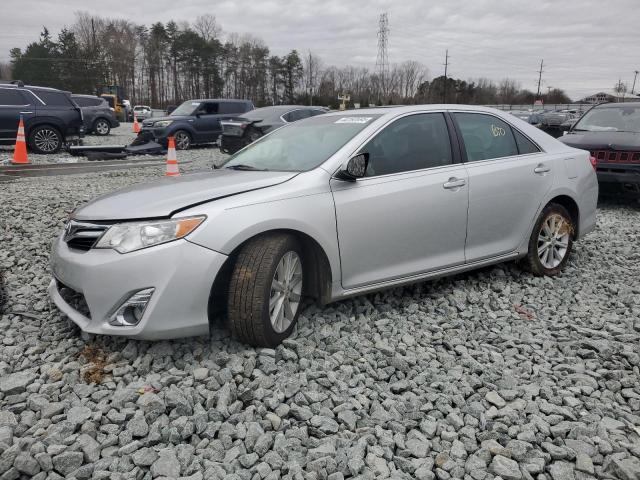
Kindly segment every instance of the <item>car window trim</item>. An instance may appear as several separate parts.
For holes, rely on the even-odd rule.
[[[378,129],[363,142],[349,157],[350,158],[385,128],[389,126],[396,121],[405,117],[423,114],[441,114],[443,115],[449,135],[448,134],[451,151],[452,161],[449,165],[440,165],[436,166],[404,171],[358,178],[357,181],[364,181],[370,179],[375,179],[384,177],[393,176],[426,171],[454,166],[460,163],[459,158],[456,158],[456,151],[454,147],[451,132],[447,120],[447,115],[445,110],[430,110],[426,111],[410,112],[394,117]]]
[[[347,156],[347,160],[354,156],[358,151],[376,135],[393,122],[406,116],[427,113],[440,113],[446,116],[447,110],[444,109],[440,110],[425,110],[402,113],[390,118],[385,122],[380,125],[358,144],[357,147],[350,151]],[[336,178],[337,173],[343,168],[346,162],[343,162],[334,169],[331,174],[331,170],[324,170],[330,172],[332,178]],[[461,158],[457,158],[453,157],[454,162],[450,166],[463,163]],[[384,175],[372,177],[363,177],[356,180],[359,181],[365,178],[377,178]],[[330,157],[318,167],[324,168],[325,163],[331,159]],[[440,168],[438,167],[429,167],[423,170],[428,170],[432,168]],[[384,115],[375,120],[376,121],[384,117]],[[394,174],[384,174],[387,175],[396,175]],[[348,144],[353,138],[346,143]],[[452,155],[453,153],[453,146],[452,148]],[[421,170],[414,170],[413,172]]]
[[[16,108],[21,107],[26,107],[31,106],[31,102],[26,104],[20,104],[16,105],[6,104],[0,104],[0,107]],[[0,87],[1,90],[14,91],[20,92],[25,91],[29,91],[15,88],[10,88]],[[21,94],[23,100],[27,100],[24,95]]]
[[[487,162],[505,159],[524,157],[532,155],[537,155],[542,153],[546,153],[540,146],[527,135],[515,127],[508,121],[495,114],[488,112],[473,110],[463,110],[453,109],[448,111],[451,115],[456,131],[461,150],[461,157],[464,164],[474,164],[480,162]],[[466,148],[462,134],[455,113],[467,113],[491,116],[507,124],[513,130],[515,129],[532,142],[540,151],[526,154],[521,154],[515,136],[512,130],[513,139],[516,145],[517,154],[499,157],[495,157],[479,160],[470,161],[467,156]]]
[[[280,119],[287,123],[294,123],[289,121],[288,121],[283,118],[284,116],[297,111],[307,110],[304,108],[295,108],[295,109],[288,111],[284,113],[280,116]],[[311,117],[306,117],[309,118]]]
[[[520,130],[513,126],[514,125],[509,124],[515,139],[516,143],[516,147],[518,151],[518,156],[522,156],[533,155],[537,154],[542,153],[542,150],[536,142],[534,141],[527,135]],[[518,142],[514,132],[518,132],[519,133],[532,143],[538,150],[537,152],[525,153],[521,153],[520,151],[520,147],[518,144]]]

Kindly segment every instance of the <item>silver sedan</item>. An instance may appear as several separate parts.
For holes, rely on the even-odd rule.
[[[523,121],[494,109],[457,105],[431,105],[336,112],[296,122],[267,135],[233,155],[221,169],[137,185],[100,197],[76,210],[66,228],[55,243],[51,259],[53,276],[49,291],[54,303],[86,332],[153,339],[207,334],[210,319],[224,314],[235,337],[254,346],[275,346],[292,333],[304,302],[310,298],[322,304],[392,286],[421,281],[518,258],[535,275],[558,275],[567,263],[574,242],[595,228],[598,185],[589,153],[566,146]]]

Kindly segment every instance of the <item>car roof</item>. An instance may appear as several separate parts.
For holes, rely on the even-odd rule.
[[[454,110],[457,111],[483,112],[502,115],[509,113],[507,112],[493,108],[476,105],[450,104],[425,104],[421,105],[395,106],[370,107],[350,110],[338,111],[331,111],[326,113],[327,116],[356,115],[366,115],[368,114],[386,116],[395,116],[404,113],[432,111]]]
[[[616,103],[604,103],[596,105],[594,108],[620,108],[629,107],[640,108],[640,102],[620,102]]]
[[[250,100],[238,99],[225,99],[216,98],[212,99],[192,99],[186,100],[182,103],[191,102],[206,102],[204,101],[211,102],[240,102],[249,104],[253,104]]]
[[[104,98],[94,95],[83,94],[79,94],[71,93],[72,97],[88,98],[95,99],[100,99],[104,100]]]
[[[21,85],[9,83],[0,83],[0,87],[5,88],[10,88],[35,90],[42,91],[61,92],[65,92],[64,90],[48,87],[35,86],[29,85]],[[69,91],[65,93],[70,93]]]

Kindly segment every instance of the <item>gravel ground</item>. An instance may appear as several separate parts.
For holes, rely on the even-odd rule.
[[[597,478],[640,479],[640,280],[640,208],[617,203],[602,204],[597,231],[578,244],[564,275],[554,279],[535,278],[511,264],[340,302],[321,309],[310,305],[302,313],[296,334],[275,350],[249,348],[232,340],[224,327],[214,326],[211,337],[152,343],[101,337],[86,339],[47,300],[49,245],[63,226],[68,210],[98,194],[163,174],[161,167],[96,174],[24,179],[1,184],[0,196],[4,209],[0,224],[0,268],[4,269],[10,304],[0,320],[3,346],[0,350],[0,478],[149,479],[153,478],[250,479],[434,478],[567,480]],[[194,160],[186,169],[209,167],[220,154],[214,148],[179,152],[179,158]]]

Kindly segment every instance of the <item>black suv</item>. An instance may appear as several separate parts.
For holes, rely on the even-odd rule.
[[[169,116],[161,117],[153,117],[143,121],[141,131],[135,142],[137,144],[145,141],[152,140],[166,146],[168,137],[174,136],[177,149],[186,149],[195,144],[216,142],[222,133],[220,121],[236,117],[253,109],[253,103],[247,100],[225,99],[200,99],[186,101],[176,108]]]
[[[119,126],[120,124],[116,117],[114,112],[105,99],[100,97],[89,95],[72,94],[71,98],[82,110],[85,129],[85,133],[93,133],[100,136],[108,135],[111,129]]]
[[[26,86],[19,82],[9,84],[0,84],[0,144],[9,145],[15,143],[20,116],[24,118],[26,142],[28,146],[33,153],[46,154],[58,152],[65,143],[79,140],[84,134],[83,116],[80,109],[72,100],[69,92],[43,87]]]
[[[627,103],[609,103],[597,105],[588,111],[572,126],[567,134],[558,139],[571,147],[590,151],[599,182],[601,195],[614,195],[640,199],[640,102],[629,102]]]

